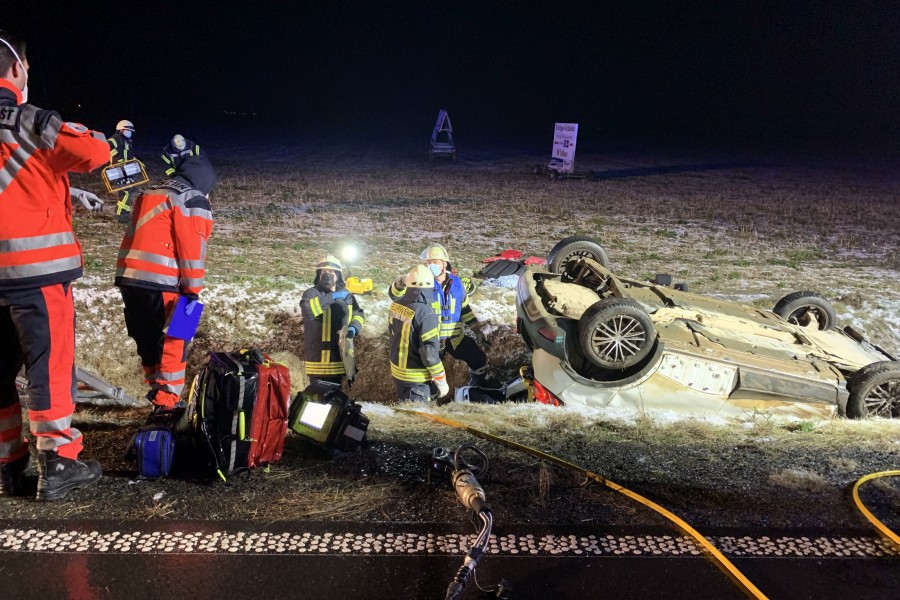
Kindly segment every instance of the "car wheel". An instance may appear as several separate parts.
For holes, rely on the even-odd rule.
[[[639,364],[652,350],[656,336],[655,328],[650,317],[638,302],[627,298],[607,298],[597,302],[587,309],[579,321],[578,328],[580,348],[588,361],[601,368],[615,370],[622,370]]]
[[[577,259],[586,257],[591,258],[605,267],[609,266],[608,255],[598,242],[587,236],[572,236],[562,240],[553,247],[548,255],[547,263],[550,272],[567,275],[566,271],[569,263]]]
[[[554,169],[550,169],[549,172],[549,176],[550,180],[554,181],[558,179],[559,179],[560,175],[558,171]]]
[[[773,312],[791,323],[805,327],[815,327],[820,330],[832,329],[836,321],[836,312],[828,300],[816,292],[802,291],[790,294],[784,297],[776,303]]]
[[[886,418],[900,418],[900,361],[883,361],[867,365],[858,371],[849,378],[848,387],[850,394],[847,404],[847,415],[851,418],[881,417]]]

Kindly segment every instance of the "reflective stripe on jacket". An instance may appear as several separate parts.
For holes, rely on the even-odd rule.
[[[343,302],[334,300],[331,292],[323,291],[314,286],[304,291],[300,304],[303,319],[304,351],[307,375],[333,376],[346,374],[339,346],[339,336],[345,317],[349,316],[349,324],[354,326],[359,334],[365,322],[365,315],[353,295],[348,295]]]
[[[198,295],[204,286],[206,249],[213,223],[210,204],[205,195],[178,177],[144,191],[136,198],[131,223],[122,241],[118,255],[115,285],[135,286]]]
[[[18,104],[22,93],[8,80],[0,78],[0,290],[35,288],[74,280],[82,275],[81,248],[72,230],[72,209],[67,172],[88,172],[104,164],[107,157],[107,147],[104,136],[75,123],[64,123],[57,113],[25,104]]]
[[[186,158],[200,155],[200,147],[190,140],[185,139],[186,144],[185,149],[180,151],[174,148],[170,143],[163,149],[162,159],[166,167],[165,173],[167,177],[173,176],[181,162]]]
[[[388,329],[390,340],[390,351],[391,373],[394,379],[406,382],[421,383],[428,382],[445,372],[440,356],[440,328],[438,315],[434,311],[430,298],[432,294],[420,288],[407,288],[406,293],[392,304],[389,310]]]
[[[135,157],[132,156],[132,148],[133,142],[124,136],[121,132],[117,131],[114,135],[107,140],[109,148],[109,163],[113,164],[125,161]]]

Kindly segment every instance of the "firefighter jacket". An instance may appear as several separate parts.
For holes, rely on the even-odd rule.
[[[388,329],[390,340],[390,353],[391,373],[394,379],[405,382],[416,383],[426,383],[445,372],[440,356],[440,324],[431,302],[431,293],[421,288],[407,288],[405,293],[390,306],[388,320]]]
[[[118,130],[114,135],[107,140],[109,147],[109,164],[113,164],[125,161],[134,158],[132,150],[133,142],[127,138]]]
[[[130,286],[177,292],[190,296],[197,296],[204,287],[206,250],[213,223],[211,208],[207,195],[215,184],[215,172],[205,157],[193,157],[184,162],[175,177],[143,191],[136,199],[131,223],[126,232],[119,250],[115,280],[116,286]]]
[[[440,329],[441,342],[449,341],[455,349],[464,335],[463,323],[472,326],[478,322],[469,304],[468,295],[460,278],[448,271],[443,285],[435,279],[432,305],[436,314],[440,315],[441,324]],[[396,284],[392,284],[389,289],[389,295],[394,301],[402,295],[402,290],[397,289]]]
[[[353,295],[349,295],[342,301],[333,299],[332,292],[322,290],[315,286],[305,289],[300,304],[303,322],[306,369],[307,375],[336,376],[346,374],[339,344],[339,334],[345,321],[361,332],[366,317]]]
[[[200,147],[192,141],[185,138],[185,148],[182,150],[178,150],[172,146],[171,141],[163,150],[162,158],[166,168],[165,172],[166,176],[171,177],[175,172],[178,167],[187,157],[200,155]]]
[[[104,164],[107,158],[107,148],[104,136],[79,124],[63,122],[56,112],[37,108],[29,104],[19,104],[21,93],[15,85],[0,77],[0,290],[27,289],[71,281],[83,274],[81,248],[72,229],[72,209],[67,172],[88,172]]]

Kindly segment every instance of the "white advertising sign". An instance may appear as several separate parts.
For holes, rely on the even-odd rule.
[[[563,173],[571,173],[574,165],[578,125],[577,123],[556,123],[555,127],[552,154],[552,158],[562,163],[556,170]]]

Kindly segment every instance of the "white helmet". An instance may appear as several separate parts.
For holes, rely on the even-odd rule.
[[[417,265],[406,275],[406,285],[410,288],[434,288],[434,277],[430,270],[423,265]]]
[[[134,132],[135,130],[133,123],[128,120],[120,120],[116,126],[116,131],[125,131],[125,130]]]
[[[177,134],[173,136],[171,141],[172,147],[179,151],[185,150],[186,145],[186,141],[183,135]]]

